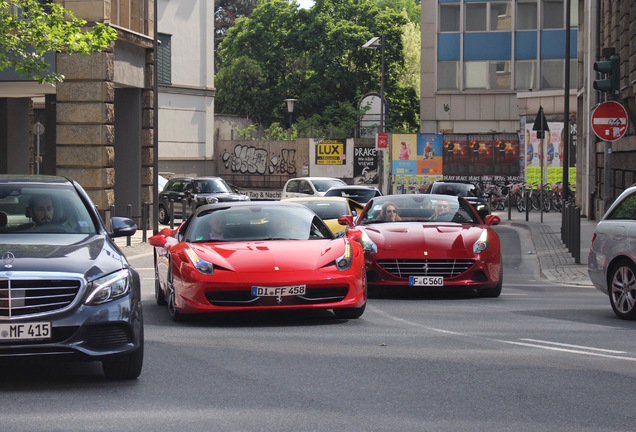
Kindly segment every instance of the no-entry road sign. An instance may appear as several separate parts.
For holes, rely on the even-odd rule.
[[[621,138],[626,133],[628,117],[625,108],[619,103],[615,101],[607,101],[600,104],[592,113],[592,127],[595,133],[601,140],[608,141],[615,141]]]

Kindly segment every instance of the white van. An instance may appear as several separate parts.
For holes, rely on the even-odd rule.
[[[297,178],[289,179],[284,186],[281,196],[281,199],[297,197],[320,196],[324,196],[327,190],[332,187],[346,185],[344,181],[336,178],[326,177],[303,177]]]

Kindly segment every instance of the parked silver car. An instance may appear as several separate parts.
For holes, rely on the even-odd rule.
[[[617,316],[622,319],[636,320],[636,185],[630,187],[623,192],[610,207],[597,225],[592,241],[588,262],[588,273],[595,287],[609,296],[611,306]]]

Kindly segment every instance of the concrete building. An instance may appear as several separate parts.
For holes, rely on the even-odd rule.
[[[158,38],[160,42],[158,49],[158,172],[168,175],[214,175],[216,171],[213,161],[215,141],[214,100],[214,2],[206,0],[158,0]]]
[[[564,123],[566,103],[566,93],[570,112],[576,111],[577,67],[578,9],[572,7],[569,15],[571,28],[567,29],[566,0],[436,0],[422,2],[421,17],[421,87],[420,132],[427,133],[467,134],[492,133],[519,133],[522,152],[530,137],[526,130],[531,129],[541,107],[548,122],[561,126],[551,134],[558,140]],[[567,81],[564,72],[567,60],[570,66],[569,91],[565,91]],[[530,170],[529,163],[521,167],[524,177]],[[566,60],[566,45],[569,37],[570,58]]]
[[[78,55],[50,54],[50,62],[57,72],[65,75],[65,81],[55,87],[24,79],[9,70],[0,71],[0,172],[15,174],[41,173],[66,176],[80,181],[102,213],[114,206],[116,214],[126,215],[128,206],[132,205],[132,216],[139,217],[142,201],[152,202],[154,122],[153,70],[154,66],[154,0],[58,0],[63,6],[89,22],[104,22],[116,29],[119,38],[106,51],[85,57]]]

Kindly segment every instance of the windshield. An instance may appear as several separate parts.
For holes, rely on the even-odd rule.
[[[207,179],[203,180],[197,180],[193,181],[195,193],[232,193],[233,191],[225,181],[221,179]]]
[[[84,233],[91,234],[97,232],[91,215],[73,187],[65,185],[45,185],[3,184],[0,188],[0,234],[5,233]]]
[[[349,214],[348,206],[345,201],[294,201],[305,206],[310,209],[319,216],[322,220],[338,219],[340,216]]]
[[[431,193],[457,196],[466,197],[480,197],[480,192],[478,188],[474,185],[469,183],[435,183],[432,188]]]
[[[389,196],[377,197],[371,202],[360,216],[359,223],[364,224],[402,222],[444,222],[467,223],[481,223],[470,204],[453,196],[421,194],[406,194]]]
[[[193,242],[285,240],[332,239],[333,235],[323,221],[307,208],[300,206],[292,206],[279,203],[275,206],[254,204],[255,205],[222,207],[202,211],[194,215],[187,228],[184,241]]]
[[[340,186],[346,184],[344,181],[337,179],[312,179],[311,181],[315,188],[319,192],[325,192],[332,187],[336,186]]]
[[[345,189],[331,188],[326,194],[326,196],[338,196],[351,199],[359,203],[363,204],[367,202],[377,195],[375,190],[367,189]]]

